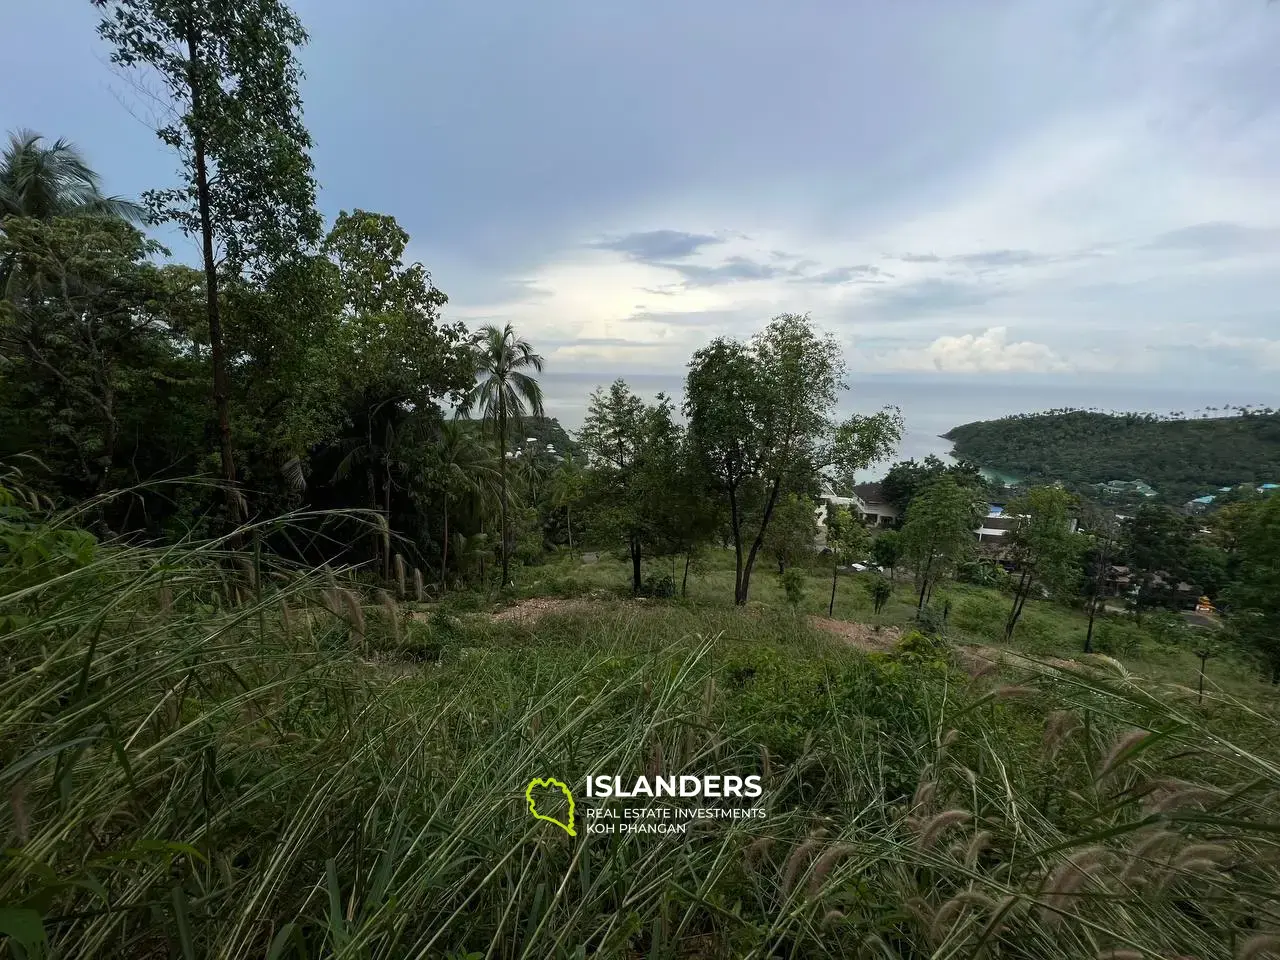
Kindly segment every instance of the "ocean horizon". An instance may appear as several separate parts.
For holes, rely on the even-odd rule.
[[[939,374],[862,374],[849,376],[850,390],[843,395],[840,413],[872,413],[886,406],[899,406],[904,418],[904,435],[893,456],[859,475],[862,480],[881,478],[892,461],[922,458],[932,454],[948,459],[953,445],[941,435],[965,423],[1067,407],[1100,409],[1104,411],[1196,415],[1212,407],[1211,416],[1227,406],[1280,406],[1280,391],[1261,396],[1258,390],[1199,386],[1181,389],[1119,377],[1105,378],[992,377]],[[546,412],[572,433],[581,427],[591,391],[621,376],[637,394],[650,401],[661,391],[680,404],[683,393],[683,374],[612,374],[548,371],[541,376]]]

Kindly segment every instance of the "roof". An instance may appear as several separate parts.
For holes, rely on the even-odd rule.
[[[865,504],[887,504],[888,502],[883,493],[881,484],[877,482],[870,482],[853,485],[853,494]]]
[[[1214,495],[1207,495],[1197,498],[1193,498],[1192,503],[1206,504],[1210,504],[1214,502],[1216,498]]]

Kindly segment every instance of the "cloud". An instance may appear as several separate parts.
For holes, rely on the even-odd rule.
[[[1280,369],[1280,340],[1261,337],[1233,336],[1214,331],[1204,340],[1204,345],[1215,350],[1227,351],[1237,355],[1239,359],[1245,361],[1245,365],[1264,370],[1273,370]]]
[[[884,273],[880,268],[869,264],[856,265],[833,268],[814,275],[810,275],[799,278],[805,282],[821,284],[874,283],[883,282],[877,278],[893,276]]]
[[[650,263],[687,257],[699,252],[704,247],[724,242],[721,238],[706,234],[697,234],[668,229],[631,233],[612,239],[595,243],[596,248],[619,252],[638,262]]]
[[[794,269],[760,262],[745,256],[737,255],[728,258],[720,264],[715,266],[697,264],[657,263],[653,265],[673,270],[680,274],[689,286],[702,287],[752,280],[766,280],[793,275]]]
[[[932,277],[927,277],[875,288],[868,293],[864,308],[873,315],[879,315],[889,318],[911,315],[935,314],[941,312],[953,312],[958,308],[982,306],[1004,295],[1005,291],[993,281],[987,283]]]
[[[1196,224],[1165,232],[1145,244],[1146,249],[1186,251],[1205,256],[1228,256],[1280,250],[1280,229],[1251,227],[1236,223],[1219,221]]]
[[[902,370],[933,370],[949,373],[965,373],[1064,372],[1072,369],[1072,365],[1062,358],[1046,344],[1028,341],[1008,342],[1006,327],[992,327],[977,335],[941,336],[922,348],[898,350],[884,356],[881,362],[892,368]]]

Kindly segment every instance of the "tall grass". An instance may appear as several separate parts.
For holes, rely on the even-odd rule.
[[[830,645],[786,612],[595,605],[533,623],[495,623],[483,613],[433,616],[368,593],[342,571],[291,569],[212,541],[156,550],[110,545],[70,552],[44,548],[0,554],[0,609],[5,657],[0,681],[4,854],[0,877],[0,920],[15,957],[517,958],[522,957],[1261,957],[1280,928],[1280,767],[1203,727],[1198,713],[1151,692],[1103,659],[1080,671],[1035,667],[1014,678],[972,680],[949,663],[909,654],[868,658]],[[677,836],[567,834],[526,814],[522,790],[531,777],[555,776],[578,788],[588,774],[656,773],[758,773],[765,778],[766,820],[713,820]],[[46,536],[48,523],[12,541]]]

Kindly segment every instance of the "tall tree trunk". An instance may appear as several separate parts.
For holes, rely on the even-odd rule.
[[[1096,590],[1090,602],[1088,624],[1083,652],[1087,654],[1093,652],[1092,647],[1092,642],[1094,631],[1096,613],[1099,603],[1099,598]]]
[[[837,587],[838,565],[833,565],[833,574],[831,596],[829,606],[829,616],[833,616],[834,605]]]
[[[683,575],[681,587],[681,594],[682,598],[687,597],[687,582],[690,564],[690,552],[686,551]]]
[[[736,496],[736,487],[730,486],[729,495],[731,510],[731,524],[735,555],[735,573],[734,600],[735,604],[744,603],[743,596],[743,577],[744,561],[742,548],[741,527],[741,518]]]
[[[1022,610],[1026,595],[1030,588],[1031,584],[1028,571],[1024,565],[1014,596],[1012,608],[1006,622],[1004,633],[1004,640],[1007,644],[1011,640]]]
[[[778,497],[780,489],[780,480],[775,480],[765,507],[760,527],[749,552],[742,573],[740,584],[740,595],[734,599],[737,605],[745,605],[748,601],[750,577],[758,554],[763,544],[765,533]]]
[[[505,588],[509,581],[508,501],[508,488],[505,445],[507,431],[506,427],[507,421],[505,405],[500,398],[499,407],[499,449],[500,481],[500,539],[502,578],[501,586]]]
[[[370,509],[375,513],[380,512],[374,473],[372,466],[366,466],[366,483]],[[373,558],[375,569],[380,564],[382,540],[381,533],[376,528],[372,531],[373,545]]]
[[[199,57],[195,22],[188,22],[186,38],[189,58],[188,81],[191,99],[193,149],[207,304],[207,319],[211,352],[214,403],[218,429],[221,466],[229,517],[233,525],[238,526],[242,519],[230,424],[230,383],[219,304],[219,288],[215,255],[206,151],[203,127],[203,106],[197,76]]]
[[[571,508],[566,504],[566,523],[568,535],[568,543],[571,556],[574,549],[572,531]]]
[[[383,531],[383,581],[389,581],[391,577],[390,520],[391,516],[391,490],[392,486],[391,477],[390,462],[388,461],[384,466],[383,492],[384,496],[384,515],[385,527]]]
[[[640,544],[637,538],[631,537],[629,540],[629,548],[632,564],[632,584],[633,596],[638,595],[641,587],[641,551]]]
[[[933,563],[933,557],[931,552],[924,569],[920,574],[920,583],[919,598],[917,608],[917,619],[923,611],[925,605],[929,583],[929,576]]]
[[[448,525],[449,527],[448,499],[447,494],[444,501],[443,518],[443,541],[440,584],[442,593],[444,593],[447,576],[447,568],[449,537]]]

